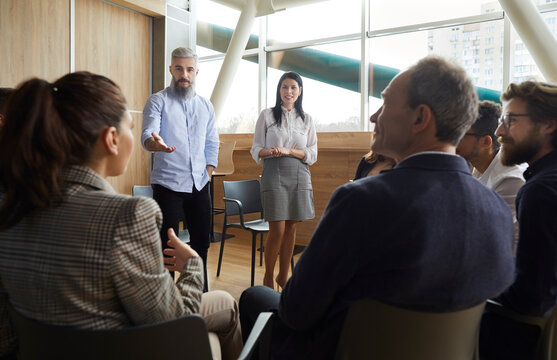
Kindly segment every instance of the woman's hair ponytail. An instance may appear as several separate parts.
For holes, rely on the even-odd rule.
[[[121,119],[126,110],[124,98],[118,86],[106,77],[85,72],[77,72],[65,76],[51,84],[44,80],[35,78],[25,82],[13,93],[7,106],[4,126],[0,131],[0,186],[4,192],[0,208],[0,229],[10,227],[17,223],[27,214],[35,209],[56,206],[62,199],[63,184],[62,171],[69,165],[84,165],[90,158],[95,146],[96,140],[104,128],[111,126],[119,127]]]

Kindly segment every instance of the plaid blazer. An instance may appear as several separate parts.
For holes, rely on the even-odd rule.
[[[161,211],[154,200],[143,197],[133,197],[117,194],[109,183],[89,168],[74,166],[64,172],[65,185],[62,204],[54,208],[36,209],[15,226],[0,232],[0,356],[13,350],[16,340],[7,315],[6,304],[9,300],[19,312],[28,317],[50,324],[94,329],[115,328],[163,321],[184,315],[199,312],[203,285],[202,261],[199,257],[190,258],[175,285],[164,267],[159,233],[162,221]]]

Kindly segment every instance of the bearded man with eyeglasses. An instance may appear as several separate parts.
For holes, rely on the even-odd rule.
[[[521,315],[549,318],[557,302],[557,85],[533,81],[527,81],[519,84],[510,84],[505,93],[501,97],[504,103],[504,111],[496,132],[502,145],[501,162],[508,166],[526,162],[530,165],[524,173],[526,181],[517,194],[516,205],[519,228],[519,238],[516,262],[516,277],[514,282],[498,299],[503,307]],[[483,317],[480,344],[481,355],[491,359],[529,359],[534,357],[540,333],[540,328],[515,322],[492,313],[488,313]]]

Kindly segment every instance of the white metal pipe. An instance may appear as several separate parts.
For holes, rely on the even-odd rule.
[[[329,0],[258,0],[257,8],[258,10],[257,16],[263,16],[275,13],[275,12],[284,10],[288,8],[321,2]],[[223,1],[228,1],[226,0],[220,0]]]
[[[234,9],[236,10],[240,10],[241,11],[245,5],[246,1],[247,0],[213,0],[213,1],[221,4]]]
[[[534,4],[531,0],[499,0],[500,4],[508,16],[537,65],[546,79],[551,82],[557,82],[557,56],[554,55],[557,53],[557,41],[553,35]]]
[[[258,0],[256,5],[259,12],[257,16],[261,16],[271,14],[277,11],[285,10],[287,8],[321,2],[329,0]],[[221,4],[232,8],[238,10],[242,10],[246,3],[246,0],[212,0]]]
[[[504,12],[502,11],[484,14],[464,17],[463,17],[431,22],[421,23],[410,25],[379,29],[367,32],[367,36],[371,38],[385,36],[397,35],[402,34],[419,31],[432,30],[444,27],[450,27],[477,23],[504,19]]]
[[[511,80],[511,68],[513,60],[511,57],[511,24],[509,18],[505,16],[504,23],[504,43],[503,50],[504,48],[503,61],[503,85],[502,90],[505,90],[508,86]]]
[[[260,17],[259,20],[259,33],[258,56],[258,76],[260,80],[259,82],[258,101],[258,113],[260,113],[263,109],[267,107],[267,54],[265,51],[265,45],[267,41],[267,19]]]
[[[320,2],[327,1],[329,0],[265,0],[272,3],[274,9],[277,10],[299,6],[315,3]]]
[[[331,37],[317,39],[298,42],[283,43],[266,46],[265,49],[267,52],[271,52],[288,50],[310,46],[314,46],[330,44],[338,42],[348,41],[353,40],[359,40],[361,37],[361,33],[354,33],[350,34]]]
[[[368,130],[367,126],[368,122],[369,106],[369,84],[371,80],[370,76],[369,65],[370,56],[369,55],[369,42],[366,33],[369,28],[369,0],[361,0],[361,33],[360,40],[361,50],[360,73],[360,99],[361,103],[360,110],[360,131]]]
[[[225,58],[214,87],[211,97],[211,101],[215,110],[217,121],[221,115],[229,91],[232,85],[237,69],[239,65],[249,38],[256,13],[256,0],[247,0],[241,14],[229,45]]]

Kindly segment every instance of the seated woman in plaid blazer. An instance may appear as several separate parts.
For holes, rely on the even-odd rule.
[[[64,76],[52,84],[40,79],[32,79],[20,85],[8,103],[4,126],[0,135],[0,186],[5,191],[0,206],[0,358],[13,351],[16,341],[8,319],[6,305],[8,301],[23,315],[48,324],[96,329],[117,328],[163,321],[193,313],[200,313],[206,320],[209,331],[218,332],[224,359],[237,358],[242,346],[237,307],[233,298],[226,291],[203,293],[202,262],[197,253],[170,232],[168,258],[162,258],[159,230],[162,222],[161,210],[152,199],[118,194],[104,178],[118,175],[125,171],[134,143],[132,118],[127,111],[124,97],[119,87],[108,78],[85,72],[78,72]],[[181,272],[176,284],[165,269]]]

